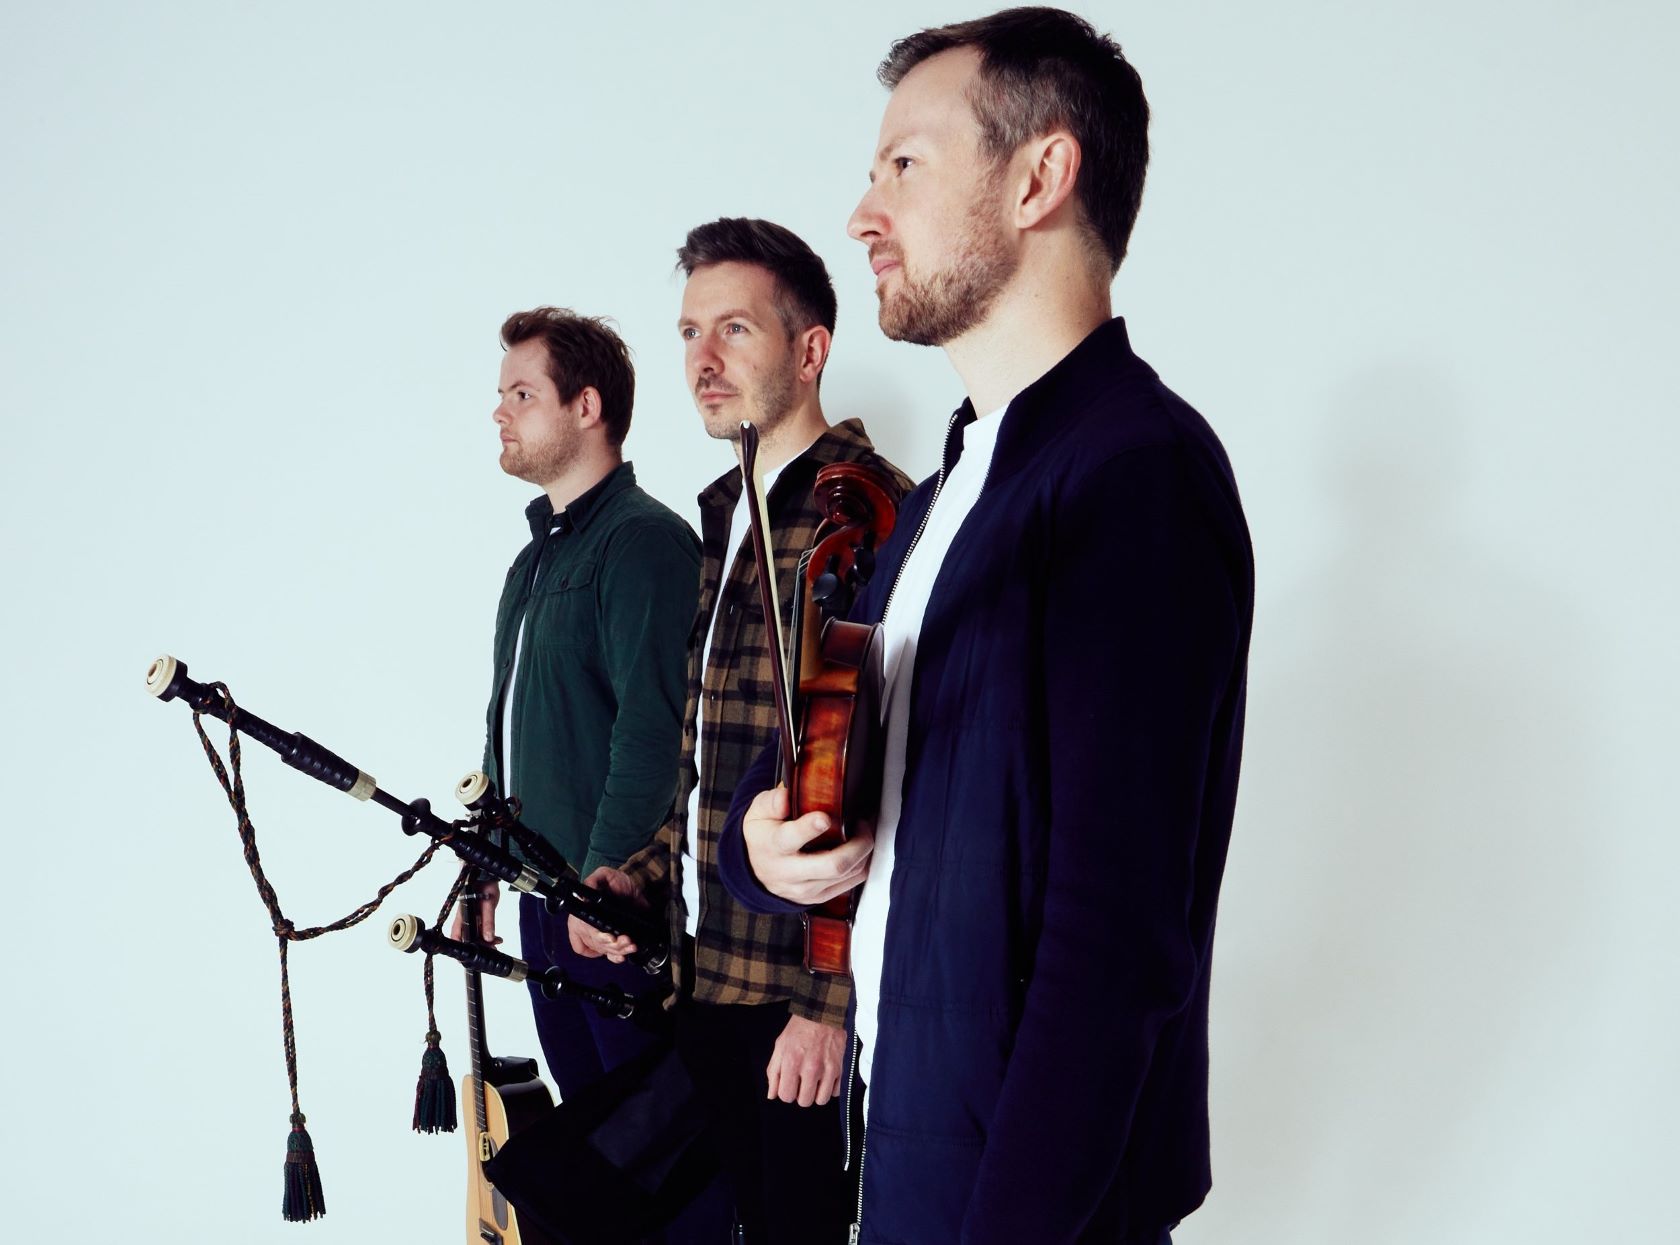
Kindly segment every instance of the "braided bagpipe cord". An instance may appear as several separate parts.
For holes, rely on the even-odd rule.
[[[423,975],[427,1012],[427,1030],[416,1092],[412,1126],[417,1133],[455,1132],[457,1124],[455,1092],[441,1044],[441,1036],[435,1021],[434,954],[428,951],[425,956]],[[441,929],[457,899],[474,871],[468,865],[457,876],[439,912],[434,928]]]
[[[211,687],[225,703],[229,728],[228,762],[225,767],[204,729],[198,709],[193,711],[193,724],[213,772],[235,812],[244,858],[271,920],[279,951],[284,1052],[291,1097],[291,1130],[287,1145],[283,1215],[289,1221],[306,1221],[325,1214],[325,1203],[318,1167],[299,1101],[296,1046],[288,967],[289,943],[307,940],[356,926],[374,913],[390,893],[424,868],[447,839],[434,840],[411,866],[380,888],[374,897],[331,924],[299,929],[284,915],[274,889],[263,871],[243,788],[240,741],[236,728],[238,710],[225,684],[213,683]],[[435,1049],[440,1063],[442,1056],[432,1015],[432,963],[429,955],[426,964],[429,1030],[427,1056]],[[451,903],[461,884],[459,879],[451,893]]]

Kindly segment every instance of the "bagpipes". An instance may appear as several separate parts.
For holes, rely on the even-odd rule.
[[[189,676],[186,663],[166,655],[153,661],[146,674],[146,690],[161,701],[180,699],[192,709],[194,730],[235,814],[245,857],[279,942],[284,1049],[292,1102],[282,1213],[287,1220],[304,1221],[325,1214],[324,1194],[298,1095],[296,1048],[289,984],[288,944],[347,929],[370,917],[396,887],[411,879],[445,846],[465,863],[437,918],[440,926],[471,877],[494,879],[542,899],[549,913],[575,917],[610,935],[627,935],[638,947],[628,958],[652,976],[668,964],[667,934],[655,917],[619,897],[586,885],[562,855],[520,821],[518,800],[500,797],[487,775],[474,770],[459,782],[455,792],[468,815],[448,822],[433,812],[427,800],[402,801],[380,788],[373,777],[301,733],[287,732],[235,704],[225,684],[198,682]],[[402,832],[432,840],[415,863],[381,888],[373,899],[328,925],[299,929],[285,915],[262,867],[246,802],[241,769],[240,736],[255,740],[274,751],[290,766],[361,801],[376,804],[399,816]],[[390,940],[403,949],[424,951],[428,1026],[413,1123],[416,1132],[455,1131],[454,1096],[433,1012],[432,956],[441,954],[461,961],[472,972],[484,972],[518,981],[531,975],[526,963],[484,945],[451,940],[412,917],[400,917],[390,926]],[[573,983],[556,967],[537,974],[537,985],[549,994],[569,993],[595,1004],[604,1014],[629,1019],[659,1010],[646,1004],[663,989],[641,998]],[[229,726],[228,760],[224,765],[201,722],[206,713]]]
[[[471,943],[449,938],[437,930],[428,928],[420,918],[410,913],[394,917],[388,928],[388,940],[395,949],[411,953],[418,950],[455,959],[471,971],[503,977],[514,982],[533,981],[548,998],[571,995],[592,1004],[605,1016],[628,1020],[636,1015],[638,1000],[615,986],[591,987],[575,982],[556,965],[533,973],[527,962],[480,943]]]

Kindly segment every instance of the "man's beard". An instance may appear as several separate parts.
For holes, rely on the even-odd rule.
[[[883,286],[880,292],[879,325],[888,338],[914,344],[939,346],[958,337],[983,322],[996,299],[1018,266],[1018,258],[1007,245],[1006,235],[995,213],[995,198],[983,191],[968,213],[953,261],[944,269],[919,280],[913,277],[901,251],[900,288],[889,296]]]
[[[797,366],[790,348],[783,363],[762,377],[753,393],[747,395],[747,411],[724,415],[721,411],[709,418],[703,416],[708,434],[715,439],[739,441],[741,416],[745,416],[757,429],[761,439],[771,434],[794,411],[797,395]],[[697,387],[695,396],[698,402],[705,390]]]
[[[524,481],[543,487],[560,478],[577,458],[580,446],[580,436],[558,431],[552,436],[534,447],[524,441],[504,448],[500,458],[500,464],[504,472]]]

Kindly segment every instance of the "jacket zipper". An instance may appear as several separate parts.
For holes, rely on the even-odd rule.
[[[850,1045],[842,1104],[844,1171],[850,1171],[852,1164],[852,1144],[850,1122],[850,1106],[857,1082],[857,1064],[861,1049],[861,1040],[854,1032]],[[849,1232],[849,1245],[857,1245],[861,1228],[862,1190],[862,1139],[860,1135],[860,1148],[858,1162],[858,1185],[856,1214]]]
[[[951,436],[961,412],[960,407],[948,418],[940,468],[932,494],[914,535],[899,563],[899,572],[895,576],[882,610],[880,622],[884,623],[890,610],[903,571],[924,533],[951,466]],[[866,1108],[859,1113],[865,1116],[861,1123],[858,1150],[857,1187],[855,1218],[849,1229],[848,1245],[857,1245],[860,1239],[864,1191],[863,1179],[867,1145]],[[854,1032],[843,1114],[844,1149],[845,1159],[843,1171],[851,1168],[850,1097],[855,1091],[857,1062],[861,1048],[861,1041]]]
[[[899,563],[899,572],[895,576],[884,605],[880,621],[884,623],[891,606],[902,571],[926,529],[934,506],[942,489],[950,467],[950,437],[961,411],[961,407],[948,418],[941,465],[936,481],[935,488],[921,519],[917,530]]]
[[[867,1132],[866,1127],[859,1139],[859,1151],[856,1217],[850,1228],[849,1245],[858,1245],[861,1234],[861,1222],[863,1203],[863,1182],[864,1166],[867,1149]]]
[[[842,1097],[843,1129],[843,1170],[851,1170],[850,1102],[855,1082],[857,1062],[861,1041],[854,1032],[850,1046],[847,1069],[847,1075]]]

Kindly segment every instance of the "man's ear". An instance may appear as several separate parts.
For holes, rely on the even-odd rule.
[[[820,374],[830,351],[832,338],[829,330],[819,324],[810,327],[795,336],[794,345],[797,362],[796,378],[803,383],[813,383]]]
[[[600,393],[592,386],[585,386],[574,400],[576,405],[575,414],[580,429],[589,429],[600,426],[602,417],[602,403]]]
[[[1030,140],[1016,156],[1016,161],[1023,166],[1019,197],[1014,205],[1014,223],[1021,229],[1032,228],[1057,213],[1072,196],[1083,155],[1078,140],[1067,130],[1056,130],[1046,135]]]

